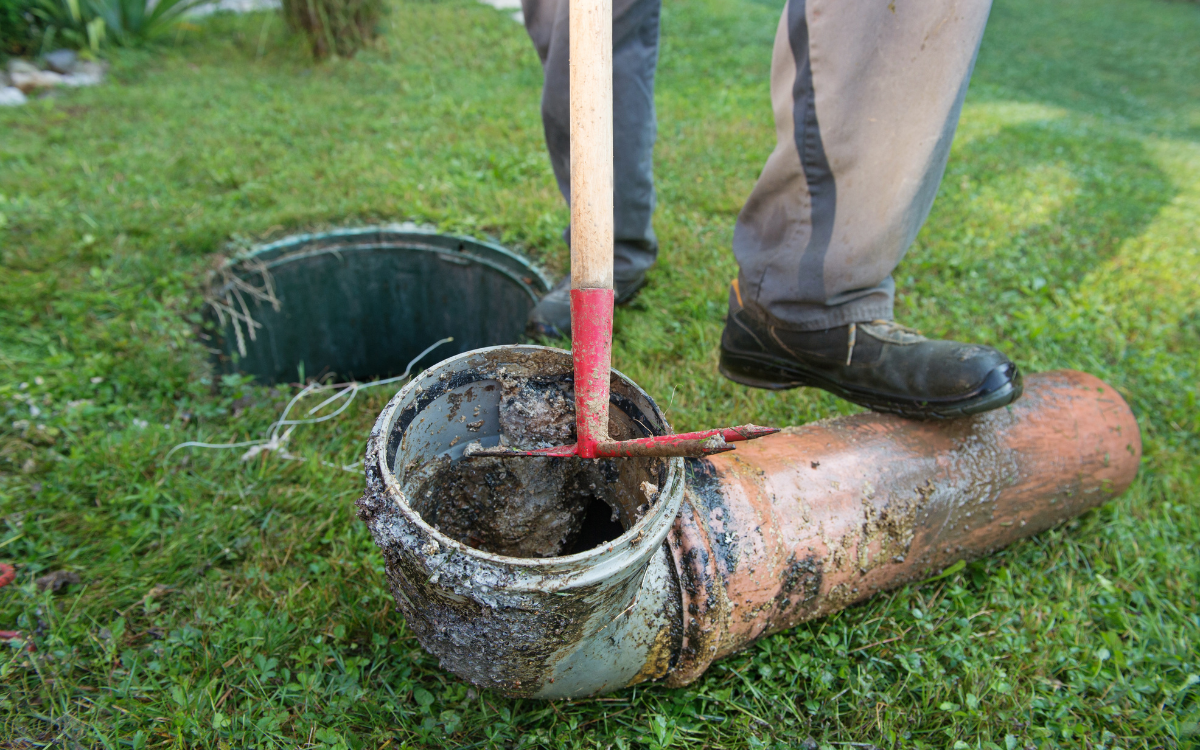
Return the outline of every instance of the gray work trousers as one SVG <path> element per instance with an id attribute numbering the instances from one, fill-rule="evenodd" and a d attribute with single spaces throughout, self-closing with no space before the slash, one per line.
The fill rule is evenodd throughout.
<path id="1" fill-rule="evenodd" d="M 891 275 L 926 219 L 941 180 L 991 2 L 979 0 L 788 0 L 779 22 L 772 58 L 771 87 L 777 142 L 735 225 L 733 249 L 739 265 L 738 287 L 743 303 L 756 308 L 775 325 L 796 330 L 818 330 L 851 323 L 892 317 L 894 286 Z M 649 223 L 653 209 L 652 149 L 655 132 L 653 88 L 661 0 L 614 0 L 615 276 L 652 265 L 658 247 Z M 559 187 L 569 202 L 569 76 L 567 56 L 567 0 L 523 0 L 526 25 L 545 70 L 542 111 L 548 147 Z"/>

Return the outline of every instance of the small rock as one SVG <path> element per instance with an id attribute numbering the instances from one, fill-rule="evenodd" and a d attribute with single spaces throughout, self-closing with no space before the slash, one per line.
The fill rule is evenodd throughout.
<path id="1" fill-rule="evenodd" d="M 74 51 L 67 49 L 59 49 L 46 54 L 44 58 L 46 65 L 49 70 L 63 75 L 67 75 L 73 72 L 79 57 Z"/>
<path id="2" fill-rule="evenodd" d="M 32 74 L 40 72 L 37 66 L 25 60 L 17 58 L 12 58 L 8 64 L 8 71 L 10 76 L 21 74 Z"/>
<path id="3" fill-rule="evenodd" d="M 77 573 L 69 571 L 56 571 L 40 577 L 34 581 L 39 591 L 44 591 L 48 589 L 55 594 L 69 585 L 78 585 L 82 581 Z"/>
<path id="4" fill-rule="evenodd" d="M 18 88 L 10 86 L 0 87 L 0 106 L 18 106 L 26 103 L 27 99 L 24 93 Z"/>
<path id="5" fill-rule="evenodd" d="M 64 76 L 61 81 L 62 86 L 75 87 L 92 86 L 101 83 L 107 68 L 103 63 L 92 61 L 79 61 L 71 74 Z"/>
<path id="6" fill-rule="evenodd" d="M 64 77 L 57 73 L 35 69 L 31 72 L 15 70 L 10 66 L 10 77 L 13 84 L 23 92 L 27 94 L 35 89 L 55 87 L 62 83 Z"/>
<path id="7" fill-rule="evenodd" d="M 281 4 L 280 0 L 216 0 L 213 2 L 201 3 L 186 11 L 187 15 L 193 17 L 205 16 L 217 12 L 246 13 L 261 10 L 268 10 L 280 8 Z"/>

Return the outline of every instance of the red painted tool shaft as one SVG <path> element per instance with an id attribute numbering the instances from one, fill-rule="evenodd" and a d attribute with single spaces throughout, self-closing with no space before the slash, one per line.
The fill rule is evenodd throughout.
<path id="1" fill-rule="evenodd" d="M 611 351 L 614 293 L 611 288 L 571 289 L 572 346 L 577 432 L 576 456 L 587 458 L 597 458 L 597 444 L 608 441 L 608 410 L 610 394 Z"/>

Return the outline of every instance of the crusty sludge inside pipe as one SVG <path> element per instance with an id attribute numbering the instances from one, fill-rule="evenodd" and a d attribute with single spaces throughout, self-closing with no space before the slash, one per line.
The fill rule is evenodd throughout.
<path id="1" fill-rule="evenodd" d="M 1125 491 L 1135 476 L 1141 456 L 1140 434 L 1131 410 L 1114 389 L 1092 376 L 1070 370 L 1028 376 L 1024 396 L 1010 407 L 963 420 L 921 422 L 871 412 L 787 429 L 776 435 L 739 445 L 737 451 L 683 464 L 679 483 L 660 471 L 661 498 L 640 522 L 616 507 L 626 533 L 580 555 L 534 560 L 483 554 L 425 528 L 387 477 L 372 466 L 385 463 L 375 432 L 368 450 L 368 489 L 359 509 L 385 554 L 389 580 L 400 607 L 423 645 L 463 678 L 508 694 L 548 698 L 590 695 L 657 678 L 674 687 L 692 682 L 715 660 L 738 651 L 759 638 L 839 610 L 881 591 L 926 578 L 958 560 L 978 558 L 1067 520 Z"/>

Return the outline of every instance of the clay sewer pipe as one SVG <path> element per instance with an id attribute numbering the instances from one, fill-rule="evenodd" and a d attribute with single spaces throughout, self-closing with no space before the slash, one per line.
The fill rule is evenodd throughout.
<path id="1" fill-rule="evenodd" d="M 957 561 L 978 558 L 1070 519 L 1125 491 L 1135 476 L 1142 455 L 1139 428 L 1131 411 L 1114 389 L 1087 373 L 1058 371 L 1028 376 L 1024 396 L 1008 408 L 961 420 L 920 422 L 871 412 L 795 427 L 706 460 L 670 459 L 656 505 L 619 538 L 587 553 L 547 559 L 512 558 L 481 552 L 441 535 L 408 506 L 392 466 L 406 449 L 397 435 L 418 422 L 438 391 L 465 393 L 487 380 L 464 378 L 493 350 L 478 350 L 447 360 L 401 391 L 379 418 L 367 450 L 367 491 L 357 505 L 384 554 L 389 585 L 410 627 L 444 668 L 477 685 L 515 696 L 550 698 L 590 696 L 652 679 L 680 687 L 697 679 L 713 661 L 738 651 L 760 638 L 845 608 L 881 591 L 924 579 Z M 624 396 L 626 412 L 640 406 L 642 421 L 665 422 L 651 400 L 626 378 L 613 372 L 614 405 Z"/>

